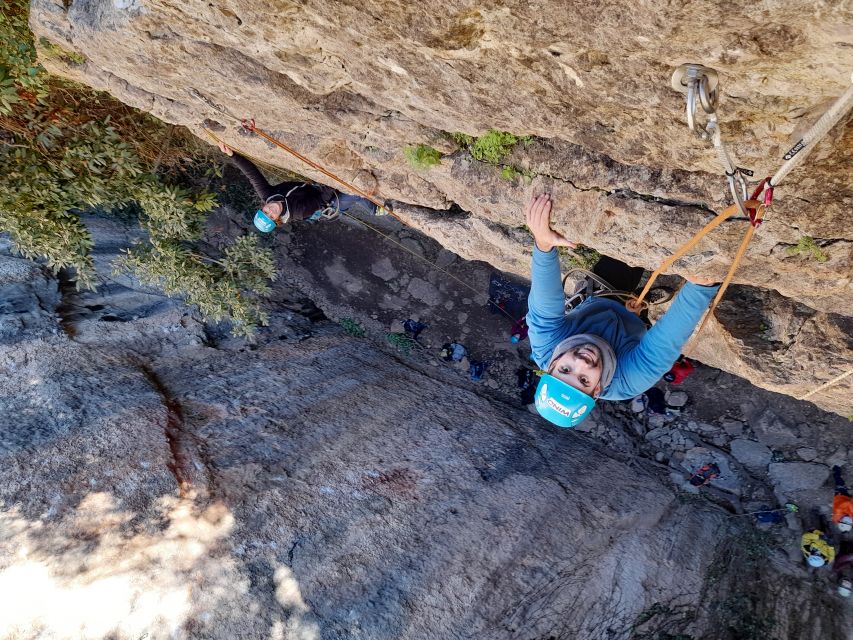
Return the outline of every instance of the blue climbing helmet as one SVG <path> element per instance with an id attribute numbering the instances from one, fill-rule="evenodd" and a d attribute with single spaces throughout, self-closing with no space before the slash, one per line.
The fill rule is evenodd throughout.
<path id="1" fill-rule="evenodd" d="M 254 218 L 254 224 L 257 229 L 264 233 L 271 233 L 276 227 L 276 223 L 260 209 L 256 211 Z"/>
<path id="2" fill-rule="evenodd" d="M 542 374 L 537 388 L 535 398 L 535 406 L 540 415 L 558 427 L 567 428 L 573 428 L 581 422 L 588 416 L 595 404 L 595 399 L 566 383 L 548 374 Z"/>
<path id="3" fill-rule="evenodd" d="M 819 568 L 825 566 L 826 562 L 822 555 L 817 551 L 813 550 L 811 554 L 808 556 L 807 561 L 810 566 L 815 568 Z"/>

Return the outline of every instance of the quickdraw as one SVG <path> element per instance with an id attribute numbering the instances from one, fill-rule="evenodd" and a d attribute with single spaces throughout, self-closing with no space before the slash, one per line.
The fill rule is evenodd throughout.
<path id="1" fill-rule="evenodd" d="M 735 165 L 722 139 L 721 130 L 716 111 L 718 99 L 719 79 L 715 70 L 700 64 L 685 64 L 678 67 L 673 74 L 671 81 L 672 88 L 686 95 L 688 128 L 701 139 L 711 141 L 713 145 L 728 183 L 730 192 L 742 216 L 746 217 L 748 213 L 744 205 L 747 195 L 746 177 L 751 177 L 753 172 Z M 700 106 L 707 115 L 707 122 L 704 127 L 698 124 L 696 119 L 697 99 Z"/>
<path id="2" fill-rule="evenodd" d="M 628 302 L 629 308 L 642 304 L 657 277 L 700 241 L 705 235 L 738 212 L 749 218 L 750 226 L 746 231 L 727 274 L 696 335 L 701 332 L 722 298 L 745 254 L 755 230 L 764 221 L 766 213 L 773 201 L 774 190 L 794 167 L 803 160 L 814 147 L 853 106 L 853 86 L 849 87 L 820 119 L 784 157 L 785 162 L 773 176 L 765 178 L 758 184 L 749 199 L 745 200 L 746 184 L 744 176 L 752 173 L 734 166 L 719 136 L 719 127 L 716 117 L 716 105 L 719 86 L 717 71 L 698 64 L 686 64 L 679 67 L 672 76 L 672 87 L 678 91 L 687 94 L 688 127 L 702 139 L 712 139 L 724 168 L 735 203 L 713 219 L 661 264 L 652 274 L 637 300 Z M 696 123 L 697 98 L 702 108 L 708 115 L 708 123 L 703 127 Z"/>

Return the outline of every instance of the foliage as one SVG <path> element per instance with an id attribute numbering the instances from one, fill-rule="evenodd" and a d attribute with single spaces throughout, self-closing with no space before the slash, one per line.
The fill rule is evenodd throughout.
<path id="1" fill-rule="evenodd" d="M 349 317 L 340 319 L 339 323 L 346 333 L 354 337 L 363 337 L 367 334 L 361 324 Z"/>
<path id="2" fill-rule="evenodd" d="M 256 297 L 242 294 L 245 290 L 258 295 L 266 295 L 270 291 L 268 281 L 275 278 L 275 265 L 271 251 L 259 249 L 257 235 L 241 236 L 225 249 L 223 260 L 217 260 L 197 254 L 183 242 L 172 238 L 154 237 L 149 244 L 138 246 L 128 251 L 122 265 L 134 272 L 144 284 L 160 287 L 166 294 L 183 296 L 189 304 L 197 305 L 202 315 L 215 321 L 230 320 L 234 335 L 251 336 L 257 324 L 267 324 L 268 319 Z"/>
<path id="3" fill-rule="evenodd" d="M 389 344 L 406 355 L 410 354 L 413 348 L 417 347 L 421 349 L 421 345 L 411 337 L 403 333 L 391 332 L 386 334 L 386 338 Z"/>
<path id="4" fill-rule="evenodd" d="M 501 177 L 506 180 L 511 181 L 520 176 L 521 172 L 514 167 L 510 165 L 504 165 L 501 171 Z"/>
<path id="5" fill-rule="evenodd" d="M 514 147 L 520 142 L 528 143 L 531 139 L 528 137 L 518 137 L 511 133 L 491 129 L 485 135 L 475 139 L 470 146 L 470 153 L 475 159 L 487 162 L 493 164 L 501 164 L 505 158 L 509 155 Z"/>
<path id="6" fill-rule="evenodd" d="M 36 51 L 27 23 L 28 15 L 28 3 L 24 0 L 0 0 L 0 115 L 10 115 L 15 105 L 29 100 L 43 104 L 47 94 L 46 74 L 42 66 L 38 63 Z"/>
<path id="7" fill-rule="evenodd" d="M 6 231 L 19 251 L 30 258 L 42 258 L 51 269 L 73 268 L 76 272 L 78 286 L 93 286 L 92 238 L 78 216 L 80 210 L 95 207 L 114 215 L 137 215 L 149 236 L 148 244 L 135 247 L 122 262 L 147 283 L 160 283 L 168 295 L 183 295 L 207 317 L 217 320 L 231 317 L 237 333 L 248 334 L 256 323 L 266 321 L 255 296 L 266 294 L 274 269 L 271 252 L 259 249 L 255 237 L 241 238 L 215 258 L 197 252 L 206 214 L 217 205 L 214 195 L 198 191 L 198 181 L 210 179 L 209 157 L 192 135 L 132 109 L 104 94 L 49 76 L 38 62 L 35 44 L 27 26 L 28 4 L 25 0 L 0 0 L 0 175 L 0 231 Z M 39 43 L 39 53 L 77 65 L 83 58 L 45 41 Z"/>
<path id="8" fill-rule="evenodd" d="M 420 144 L 407 146 L 404 150 L 404 154 L 410 165 L 417 169 L 428 169 L 433 166 L 437 165 L 441 163 L 441 155 L 439 151 L 428 145 Z"/>
<path id="9" fill-rule="evenodd" d="M 501 177 L 506 180 L 513 181 L 518 178 L 521 178 L 526 184 L 530 184 L 535 174 L 531 170 L 523 169 L 510 165 L 503 165 L 501 171 Z"/>
<path id="10" fill-rule="evenodd" d="M 588 270 L 591 270 L 601 257 L 601 254 L 595 250 L 579 243 L 573 250 L 566 247 L 558 247 L 558 254 L 567 259 L 569 264 L 575 267 Z"/>
<path id="11" fill-rule="evenodd" d="M 68 64 L 84 64 L 87 60 L 85 56 L 77 52 L 68 51 L 43 37 L 39 41 L 39 53 L 42 58 L 54 59 L 58 59 Z"/>
<path id="12" fill-rule="evenodd" d="M 817 243 L 813 237 L 809 236 L 802 236 L 798 241 L 797 245 L 786 248 L 787 255 L 796 255 L 800 254 L 808 258 L 811 258 L 821 263 L 829 261 L 829 257 Z"/>
<path id="13" fill-rule="evenodd" d="M 446 135 L 461 148 L 464 149 L 468 148 L 474 143 L 475 139 L 474 137 L 464 133 L 460 132 L 451 132 Z"/>

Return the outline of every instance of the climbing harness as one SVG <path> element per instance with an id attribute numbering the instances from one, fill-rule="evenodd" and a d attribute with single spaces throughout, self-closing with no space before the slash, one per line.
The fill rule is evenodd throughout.
<path id="1" fill-rule="evenodd" d="M 853 106 L 853 84 L 845 91 L 810 130 L 784 155 L 784 163 L 774 175 L 760 181 L 748 200 L 742 201 L 739 196 L 745 192 L 741 183 L 743 176 L 752 173 L 735 167 L 720 140 L 718 145 L 719 125 L 716 119 L 716 102 L 718 90 L 718 79 L 715 71 L 701 65 L 689 64 L 678 68 L 672 76 L 672 87 L 687 95 L 688 126 L 701 137 L 713 140 L 726 174 L 735 203 L 714 218 L 668 258 L 654 271 L 634 304 L 642 303 L 658 276 L 692 248 L 711 231 L 737 213 L 748 215 L 750 222 L 728 272 L 717 294 L 706 313 L 697 333 L 701 332 L 722 298 L 745 254 L 756 228 L 760 225 L 773 200 L 774 190 L 794 167 L 800 164 L 812 149 Z M 708 116 L 709 123 L 703 128 L 697 125 L 695 116 L 697 99 Z M 852 374 L 852 370 L 803 397 L 807 397 Z"/>
<path id="2" fill-rule="evenodd" d="M 636 299 L 635 293 L 617 290 L 605 280 L 593 272 L 582 268 L 573 268 L 564 275 L 562 282 L 564 292 L 568 282 L 576 275 L 582 275 L 583 279 L 576 286 L 575 290 L 571 293 L 566 292 L 565 308 L 567 313 L 572 310 L 589 297 L 604 297 L 616 299 L 626 303 Z M 640 306 L 640 310 L 644 310 L 651 306 L 661 304 L 672 298 L 671 291 L 669 296 L 658 296 L 653 301 L 643 300 Z"/>
<path id="3" fill-rule="evenodd" d="M 333 206 L 329 205 L 313 213 L 306 221 L 315 222 L 320 220 L 331 221 L 338 219 L 340 214 L 340 199 L 336 191 L 334 195 L 335 199 L 335 205 Z"/>

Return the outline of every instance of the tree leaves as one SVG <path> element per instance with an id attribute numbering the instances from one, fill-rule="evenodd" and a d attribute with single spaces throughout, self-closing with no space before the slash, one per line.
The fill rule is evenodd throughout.
<path id="1" fill-rule="evenodd" d="M 132 249 L 122 262 L 144 282 L 161 286 L 168 295 L 184 296 L 188 303 L 197 305 L 203 316 L 215 320 L 231 319 L 236 334 L 250 335 L 256 326 L 267 321 L 257 296 L 267 294 L 275 271 L 271 251 L 260 249 L 254 236 L 240 238 L 224 250 L 221 261 L 201 254 L 197 248 L 207 213 L 217 206 L 215 195 L 164 181 L 157 171 L 162 151 L 144 160 L 138 149 L 153 146 L 148 134 L 152 129 L 171 130 L 143 112 L 133 112 L 106 97 L 94 98 L 88 89 L 52 80 L 38 62 L 27 20 L 28 4 L 23 0 L 0 0 L 0 176 L 0 231 L 6 231 L 20 252 L 29 258 L 41 258 L 50 269 L 74 268 L 79 286 L 93 287 L 92 238 L 76 212 L 93 206 L 125 216 L 130 211 L 139 211 L 139 221 L 148 233 L 149 241 Z M 123 118 L 123 129 L 142 139 L 123 137 L 104 103 L 112 103 Z M 74 63 L 83 63 L 48 42 L 41 45 L 52 55 L 58 55 Z"/>

